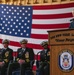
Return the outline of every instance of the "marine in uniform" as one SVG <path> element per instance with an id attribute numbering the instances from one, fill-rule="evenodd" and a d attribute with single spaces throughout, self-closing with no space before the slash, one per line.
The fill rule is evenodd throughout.
<path id="1" fill-rule="evenodd" d="M 5 48 L 0 49 L 0 69 L 1 75 L 6 75 L 6 71 L 11 60 L 12 62 L 13 58 L 13 50 L 8 47 L 9 43 L 9 40 L 8 39 L 4 39 L 2 42 L 2 43 L 4 47 Z"/>
<path id="2" fill-rule="evenodd" d="M 74 9 L 72 12 L 73 17 L 70 21 L 70 25 L 69 28 L 73 29 L 74 27 Z"/>
<path id="3" fill-rule="evenodd" d="M 29 48 L 26 46 L 28 41 L 26 39 L 22 39 L 24 40 L 20 41 L 21 46 L 22 47 L 17 50 L 17 55 L 16 62 L 12 63 L 9 68 L 8 73 L 8 75 L 12 75 L 12 71 L 18 68 L 20 68 L 20 75 L 25 75 L 25 72 L 26 68 L 32 68 L 32 67 L 34 63 L 34 53 L 32 48 Z"/>
<path id="4" fill-rule="evenodd" d="M 40 53 L 40 61 L 37 61 L 36 65 L 37 64 L 38 71 L 39 73 L 37 74 L 42 75 L 51 75 L 49 74 L 50 68 L 49 69 L 50 65 L 50 50 L 48 46 L 48 42 L 47 41 L 43 41 L 41 44 L 41 45 L 44 49 L 38 53 Z"/>

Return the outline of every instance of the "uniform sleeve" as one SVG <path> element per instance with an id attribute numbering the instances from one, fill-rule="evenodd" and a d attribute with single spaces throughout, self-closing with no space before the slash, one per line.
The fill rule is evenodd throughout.
<path id="1" fill-rule="evenodd" d="M 32 67 L 33 65 L 35 61 L 34 62 L 35 58 L 35 57 L 33 49 L 31 47 L 30 54 L 30 63 Z"/>
<path id="2" fill-rule="evenodd" d="M 34 60 L 34 52 L 32 48 L 30 54 L 31 52 L 31 60 Z"/>
<path id="3" fill-rule="evenodd" d="M 19 48 L 17 51 L 17 56 L 16 61 L 19 61 Z"/>
<path id="4" fill-rule="evenodd" d="M 42 52 L 41 50 L 40 57 L 40 62 L 42 62 L 44 58 L 43 57 Z"/>

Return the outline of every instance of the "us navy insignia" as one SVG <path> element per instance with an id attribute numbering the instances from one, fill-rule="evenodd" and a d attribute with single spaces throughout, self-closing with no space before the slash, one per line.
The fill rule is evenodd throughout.
<path id="1" fill-rule="evenodd" d="M 59 58 L 58 56 L 59 60 L 59 66 L 62 71 L 67 72 L 71 71 L 73 68 L 73 63 L 74 59 L 73 61 L 74 57 L 73 59 L 73 53 L 69 50 L 62 50 L 59 54 Z"/>

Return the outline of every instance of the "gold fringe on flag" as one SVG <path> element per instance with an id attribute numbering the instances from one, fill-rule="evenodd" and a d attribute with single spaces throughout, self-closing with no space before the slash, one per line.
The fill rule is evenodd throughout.
<path id="1" fill-rule="evenodd" d="M 74 3 L 74 0 L 0 0 L 0 4 L 4 4 L 13 5 L 41 5 L 48 4 L 46 5 L 58 4 L 62 4 L 66 3 L 64 4 L 69 3 Z"/>

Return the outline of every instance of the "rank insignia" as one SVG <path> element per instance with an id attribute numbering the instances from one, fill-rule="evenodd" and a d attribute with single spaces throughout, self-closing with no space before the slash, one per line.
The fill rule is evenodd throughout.
<path id="1" fill-rule="evenodd" d="M 26 52 L 25 54 L 25 58 L 29 58 L 29 52 Z"/>
<path id="2" fill-rule="evenodd" d="M 9 52 L 8 50 L 5 54 L 5 57 L 8 57 L 9 56 Z"/>

